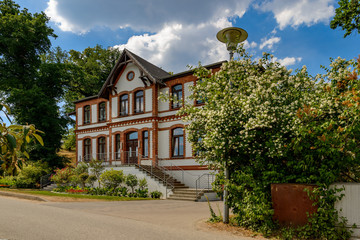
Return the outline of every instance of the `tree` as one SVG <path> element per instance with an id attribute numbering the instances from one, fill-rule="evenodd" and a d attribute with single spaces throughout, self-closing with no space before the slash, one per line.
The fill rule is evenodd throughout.
<path id="1" fill-rule="evenodd" d="M 344 38 L 351 34 L 352 32 L 357 30 L 358 33 L 360 33 L 360 4 L 359 0 L 341 0 L 338 2 L 339 6 L 335 11 L 336 14 L 333 20 L 331 21 L 330 26 L 333 29 L 337 29 L 335 28 L 340 27 L 343 28 L 341 29 L 346 31 L 344 35 Z"/>
<path id="2" fill-rule="evenodd" d="M 70 151 L 71 151 L 71 150 L 76 148 L 76 136 L 74 130 L 74 128 L 70 128 L 67 134 L 63 137 L 64 141 L 64 148 Z"/>
<path id="3" fill-rule="evenodd" d="M 270 183 L 309 183 L 327 186 L 336 181 L 348 180 L 355 177 L 354 171 L 360 164 L 360 122 L 359 118 L 360 84 L 357 73 L 360 69 L 360 60 L 355 67 L 355 62 L 337 59 L 332 62 L 326 74 L 310 77 L 305 67 L 293 73 L 274 61 L 271 55 L 267 54 L 257 61 L 253 61 L 243 49 L 239 49 L 240 59 L 224 63 L 219 72 L 215 73 L 201 67 L 195 70 L 195 75 L 198 79 L 197 83 L 192 89 L 191 99 L 204 101 L 203 107 L 192 106 L 191 101 L 178 112 L 188 124 L 186 128 L 188 138 L 198 156 L 198 161 L 220 170 L 224 169 L 225 162 L 230 168 L 230 178 L 224 185 L 229 191 L 228 202 L 240 225 L 267 233 L 275 226 L 272 220 L 273 213 L 270 190 Z M 329 218 L 324 220 L 334 230 L 336 222 Z M 341 234 L 341 232 L 322 230 L 323 234 Z M 348 67 L 354 69 L 353 73 Z"/>
<path id="4" fill-rule="evenodd" d="M 68 54 L 68 61 L 71 65 L 71 71 L 72 77 L 68 84 L 68 87 L 64 97 L 65 103 L 64 107 L 66 112 L 74 112 L 74 106 L 73 101 L 86 97 L 96 95 L 110 73 L 121 53 L 117 48 L 104 48 L 97 44 L 94 48 L 88 47 L 81 52 L 73 50 L 70 50 Z"/>
<path id="5" fill-rule="evenodd" d="M 138 184 L 138 180 L 136 176 L 137 175 L 130 174 L 126 176 L 126 185 L 130 187 L 132 191 L 132 193 L 134 193 L 134 189 Z"/>
<path id="6" fill-rule="evenodd" d="M 7 175 L 15 175 L 21 168 L 23 164 L 29 157 L 28 149 L 31 144 L 38 142 L 43 146 L 43 141 L 40 135 L 37 134 L 41 132 L 32 125 L 13 125 L 7 126 L 0 117 L 0 159 L 1 169 L 5 171 Z M 4 112 L 6 116 L 10 112 L 9 108 L 4 104 L 0 104 L 0 112 Z"/>
<path id="7" fill-rule="evenodd" d="M 100 177 L 100 181 L 102 182 L 105 187 L 112 188 L 114 193 L 116 190 L 123 181 L 124 181 L 125 177 L 122 170 L 116 170 L 110 169 L 112 170 L 108 170 L 102 173 Z"/>
<path id="8" fill-rule="evenodd" d="M 20 124 L 33 123 L 37 129 L 42 130 L 45 146 L 36 146 L 32 149 L 31 159 L 35 161 L 41 160 L 48 163 L 50 167 L 62 166 L 64 160 L 55 153 L 60 147 L 60 141 L 68 120 L 60 114 L 58 104 L 63 94 L 63 86 L 65 79 L 69 76 L 60 51 L 59 49 L 53 52 L 49 52 L 51 46 L 50 37 L 56 37 L 51 28 L 47 26 L 49 20 L 44 13 L 39 13 L 31 14 L 26 9 L 20 10 L 20 6 L 16 4 L 11 0 L 0 1 L 0 16 L 1 20 L 0 33 L 0 88 L 12 110 L 15 121 Z"/>

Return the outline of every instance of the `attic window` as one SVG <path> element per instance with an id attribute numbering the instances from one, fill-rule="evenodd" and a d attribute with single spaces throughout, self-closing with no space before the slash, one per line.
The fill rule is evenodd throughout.
<path id="1" fill-rule="evenodd" d="M 135 75 L 136 74 L 132 71 L 131 71 L 127 73 L 126 77 L 128 81 L 130 81 L 134 79 Z"/>

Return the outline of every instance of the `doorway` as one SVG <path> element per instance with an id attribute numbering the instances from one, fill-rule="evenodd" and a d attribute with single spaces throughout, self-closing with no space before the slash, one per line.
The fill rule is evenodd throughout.
<path id="1" fill-rule="evenodd" d="M 131 132 L 126 135 L 126 163 L 129 164 L 137 164 L 138 162 L 138 132 Z"/>

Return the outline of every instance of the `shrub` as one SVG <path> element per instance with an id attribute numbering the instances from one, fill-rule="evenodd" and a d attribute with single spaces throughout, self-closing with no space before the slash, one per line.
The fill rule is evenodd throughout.
<path id="1" fill-rule="evenodd" d="M 102 163 L 102 161 L 98 160 L 91 160 L 89 164 L 90 170 L 92 174 L 92 175 L 96 176 L 97 182 L 98 180 L 99 188 L 101 184 L 100 180 L 100 176 L 105 168 Z"/>
<path id="2" fill-rule="evenodd" d="M 138 189 L 134 192 L 136 192 L 137 196 L 143 198 L 147 198 L 148 196 L 148 189 Z"/>
<path id="3" fill-rule="evenodd" d="M 134 194 L 134 189 L 138 184 L 138 180 L 136 176 L 137 175 L 130 174 L 128 176 L 127 174 L 126 181 L 126 185 L 130 187 L 132 191 L 132 194 Z"/>
<path id="4" fill-rule="evenodd" d="M 70 178 L 73 174 L 73 169 L 68 167 L 65 168 L 61 169 L 59 169 L 55 170 L 55 174 L 51 176 L 51 180 L 55 182 L 56 184 L 65 185 L 69 184 L 71 179 Z"/>
<path id="5" fill-rule="evenodd" d="M 108 170 L 102 173 L 100 177 L 100 180 L 103 185 L 108 188 L 112 188 L 114 189 L 118 188 L 120 184 L 124 181 L 124 175 L 122 171 L 120 170 L 116 170 L 110 169 L 112 170 Z"/>
<path id="6" fill-rule="evenodd" d="M 39 187 L 40 178 L 45 175 L 48 174 L 49 170 L 47 166 L 47 165 L 38 162 L 34 163 L 29 163 L 25 164 L 19 174 L 17 175 L 16 180 L 16 187 L 23 188 L 30 188 Z"/>
<path id="7" fill-rule="evenodd" d="M 0 186 L 8 186 L 12 187 L 15 186 L 16 182 L 14 177 L 12 176 L 5 176 L 7 177 L 0 178 Z"/>
<path id="8" fill-rule="evenodd" d="M 144 190 L 148 186 L 146 178 L 143 178 L 139 180 L 139 188 L 140 190 Z"/>
<path id="9" fill-rule="evenodd" d="M 97 179 L 98 178 L 94 175 L 89 175 L 87 179 L 86 178 L 86 183 L 93 187 L 94 183 Z"/>
<path id="10" fill-rule="evenodd" d="M 159 191 L 154 191 L 150 193 L 151 198 L 159 199 L 162 195 L 163 194 Z"/>

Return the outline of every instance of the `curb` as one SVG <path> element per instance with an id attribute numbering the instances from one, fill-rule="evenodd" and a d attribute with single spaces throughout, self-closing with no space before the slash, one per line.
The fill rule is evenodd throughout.
<path id="1" fill-rule="evenodd" d="M 46 202 L 48 201 L 40 197 L 29 195 L 19 193 L 15 193 L 11 192 L 0 191 L 0 196 L 14 197 L 17 198 L 31 200 Z"/>

